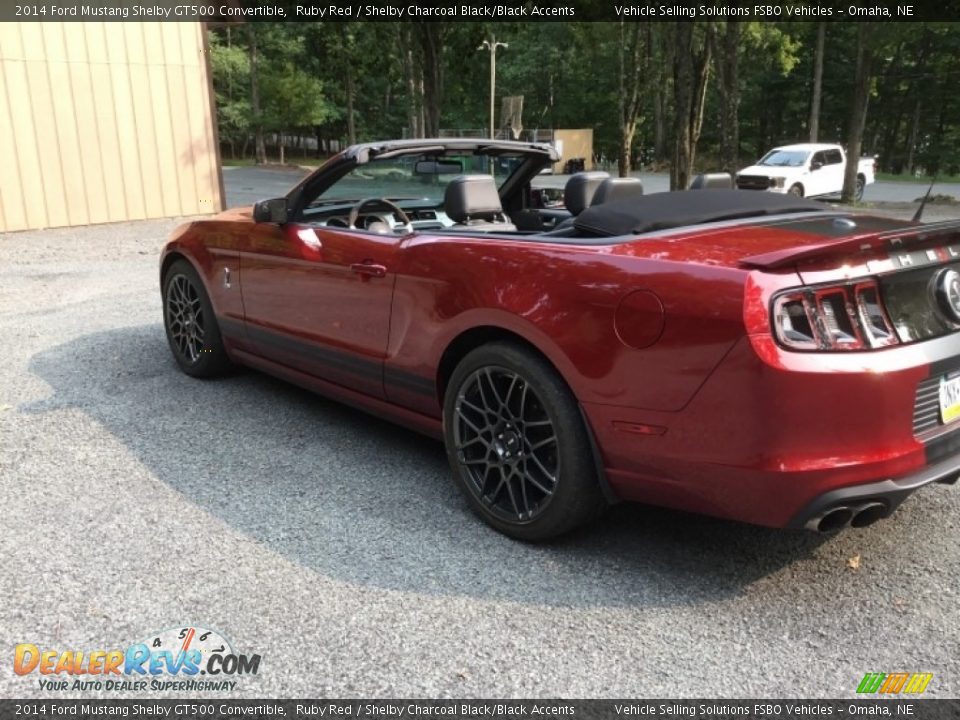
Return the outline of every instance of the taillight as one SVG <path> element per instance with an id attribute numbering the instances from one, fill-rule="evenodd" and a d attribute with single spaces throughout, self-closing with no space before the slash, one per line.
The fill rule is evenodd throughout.
<path id="1" fill-rule="evenodd" d="M 858 318 L 871 347 L 884 347 L 898 343 L 899 341 L 888 315 L 882 303 L 876 283 L 869 282 L 860 284 L 854 287 Z"/>
<path id="2" fill-rule="evenodd" d="M 773 324 L 778 341 L 787 348 L 799 350 L 855 350 L 885 347 L 899 342 L 883 305 L 875 282 L 868 281 L 856 284 L 792 291 L 776 296 L 773 305 Z"/>

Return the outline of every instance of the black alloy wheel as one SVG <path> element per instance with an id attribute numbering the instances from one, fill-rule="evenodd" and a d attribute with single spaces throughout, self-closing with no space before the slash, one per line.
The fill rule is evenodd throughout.
<path id="1" fill-rule="evenodd" d="M 461 361 L 448 385 L 444 416 L 445 434 L 449 458 L 456 478 L 474 511 L 499 531 L 523 540 L 542 540 L 557 536 L 597 516 L 605 505 L 599 486 L 591 447 L 578 406 L 564 382 L 546 360 L 523 346 L 507 343 L 494 343 L 474 350 Z"/>
<path id="2" fill-rule="evenodd" d="M 186 260 L 176 260 L 165 274 L 163 284 L 164 324 L 169 345 L 178 364 L 185 373 L 197 377 L 210 377 L 221 374 L 230 366 L 209 297 L 196 271 Z"/>

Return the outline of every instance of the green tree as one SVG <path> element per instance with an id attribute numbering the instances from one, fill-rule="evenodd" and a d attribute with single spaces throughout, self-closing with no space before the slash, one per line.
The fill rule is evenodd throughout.
<path id="1" fill-rule="evenodd" d="M 252 126 L 252 117 L 249 93 L 249 60 L 246 47 L 233 42 L 233 34 L 229 28 L 224 37 L 214 33 L 210 34 L 209 45 L 217 111 L 217 124 L 220 141 L 229 144 L 231 157 L 236 158 L 238 143 L 244 148 Z"/>
<path id="2" fill-rule="evenodd" d="M 265 75 L 262 92 L 264 127 L 277 133 L 280 164 L 285 163 L 286 138 L 290 132 L 324 123 L 333 114 L 333 110 L 324 97 L 324 85 L 322 81 L 304 71 L 291 62 L 281 66 L 274 64 Z"/>

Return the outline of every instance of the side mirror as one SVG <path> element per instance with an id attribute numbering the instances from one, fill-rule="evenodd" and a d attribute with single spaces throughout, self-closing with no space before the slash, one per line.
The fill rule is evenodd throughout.
<path id="1" fill-rule="evenodd" d="M 815 171 L 820 169 L 823 167 L 823 163 L 820 161 L 812 161 L 811 164 L 811 171 Z"/>
<path id="2" fill-rule="evenodd" d="M 258 223 L 265 222 L 281 224 L 288 222 L 288 206 L 286 198 L 275 198 L 256 202 L 253 208 L 253 220 Z"/>

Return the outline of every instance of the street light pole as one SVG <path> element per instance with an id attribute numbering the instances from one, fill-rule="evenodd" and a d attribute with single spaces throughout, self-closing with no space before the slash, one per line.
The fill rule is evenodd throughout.
<path id="1" fill-rule="evenodd" d="M 492 140 L 495 136 L 495 93 L 496 71 L 496 52 L 498 47 L 502 47 L 507 48 L 509 44 L 496 41 L 495 36 L 491 35 L 490 40 L 484 40 L 477 49 L 479 50 L 488 49 L 490 52 L 490 136 Z"/>

